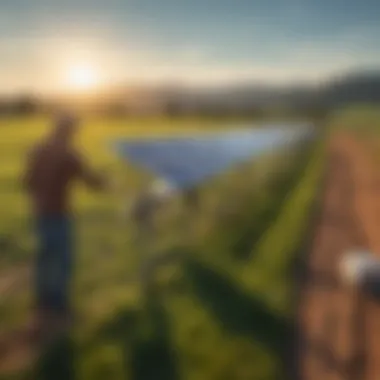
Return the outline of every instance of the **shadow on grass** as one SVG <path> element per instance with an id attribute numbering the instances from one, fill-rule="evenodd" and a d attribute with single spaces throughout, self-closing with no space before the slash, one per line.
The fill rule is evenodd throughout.
<path id="1" fill-rule="evenodd" d="M 65 334 L 43 352 L 36 365 L 35 374 L 35 379 L 42 380 L 73 380 L 77 379 L 74 360 L 75 358 L 75 349 L 74 342 L 70 334 Z"/>
<path id="2" fill-rule="evenodd" d="M 234 259 L 245 260 L 251 258 L 255 250 L 256 245 L 278 215 L 292 190 L 304 173 L 308 165 L 310 157 L 310 149 L 306 148 L 299 152 L 299 157 L 292 167 L 287 170 L 276 173 L 267 185 L 265 189 L 266 196 L 259 200 L 254 196 L 251 198 L 238 217 L 232 218 L 227 218 L 227 224 L 224 220 L 226 231 L 225 249 L 232 254 Z"/>
<path id="3" fill-rule="evenodd" d="M 111 341 L 121 347 L 124 371 L 121 379 L 145 380 L 149 379 L 162 380 L 178 380 L 179 376 L 176 354 L 171 341 L 170 324 L 163 306 L 159 298 L 152 294 L 146 298 L 145 308 L 140 312 L 129 310 L 122 311 L 100 328 L 86 345 L 90 352 L 98 346 Z M 75 364 L 76 356 L 74 343 L 72 337 L 68 334 L 63 336 L 52 345 L 44 350 L 30 379 L 47 380 L 79 380 Z"/>
<path id="4" fill-rule="evenodd" d="M 131 358 L 132 378 L 137 380 L 150 379 L 174 380 L 179 378 L 177 365 L 176 354 L 171 343 L 170 325 L 163 307 L 159 300 L 152 295 L 147 302 L 147 314 L 146 322 L 151 332 L 144 339 L 140 334 L 132 341 L 132 354 Z"/>
<path id="5" fill-rule="evenodd" d="M 176 353 L 172 345 L 170 326 L 166 312 L 160 300 L 156 295 L 152 295 L 147 296 L 144 310 L 141 313 L 129 310 L 119 313 L 114 319 L 110 321 L 99 330 L 96 335 L 96 341 L 100 342 L 106 340 L 110 340 L 120 345 L 122 349 L 125 372 L 125 377 L 129 379 L 138 380 L 154 379 L 157 380 L 174 380 L 179 379 L 179 375 L 177 362 Z"/>
<path id="6" fill-rule="evenodd" d="M 246 336 L 257 342 L 259 342 L 269 349 L 282 360 L 283 360 L 289 342 L 290 324 L 287 320 L 277 315 L 272 311 L 260 300 L 240 289 L 227 278 L 214 270 L 194 260 L 188 260 L 185 266 L 186 273 L 192 284 L 192 288 L 197 297 L 202 301 L 204 305 L 222 324 L 225 329 L 234 334 Z"/>

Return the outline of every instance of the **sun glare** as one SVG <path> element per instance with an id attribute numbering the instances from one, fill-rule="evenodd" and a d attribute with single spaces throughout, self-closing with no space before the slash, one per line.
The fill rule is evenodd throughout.
<path id="1" fill-rule="evenodd" d="M 84 64 L 77 64 L 79 65 L 74 65 L 69 68 L 67 72 L 67 77 L 68 85 L 73 89 L 80 90 L 84 90 L 89 89 L 95 86 L 99 83 L 99 76 L 97 72 L 93 66 Z"/>

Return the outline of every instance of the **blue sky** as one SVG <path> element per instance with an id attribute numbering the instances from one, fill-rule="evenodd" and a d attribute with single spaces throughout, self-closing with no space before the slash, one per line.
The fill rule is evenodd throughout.
<path id="1" fill-rule="evenodd" d="M 262 79 L 266 81 L 281 82 L 298 79 L 314 81 L 342 71 L 358 68 L 380 68 L 380 3 L 376 0 L 287 0 L 123 0 L 68 0 L 64 1 L 48 0 L 9 0 L 0 2 L 0 81 L 4 90 L 37 89 L 42 91 L 57 90 L 64 85 L 64 74 L 67 67 L 84 62 L 94 65 L 105 82 L 117 82 L 135 80 L 182 80 L 188 83 L 205 84 Z"/>

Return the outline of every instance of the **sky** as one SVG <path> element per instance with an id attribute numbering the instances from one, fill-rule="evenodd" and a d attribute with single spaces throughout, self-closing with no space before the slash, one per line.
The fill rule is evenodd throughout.
<path id="1" fill-rule="evenodd" d="M 344 71 L 380 68 L 380 1 L 374 0 L 159 0 L 0 0 L 0 92 L 35 91 L 50 93 L 61 91 L 70 87 L 70 72 L 79 67 L 89 67 L 99 83 L 108 84 L 139 82 L 177 81 L 192 85 L 218 85 L 233 82 L 262 81 L 274 83 L 286 83 L 290 81 L 317 81 Z"/>

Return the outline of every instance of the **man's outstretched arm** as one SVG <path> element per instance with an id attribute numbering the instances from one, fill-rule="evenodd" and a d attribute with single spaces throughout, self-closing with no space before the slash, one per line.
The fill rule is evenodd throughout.
<path id="1" fill-rule="evenodd" d="M 105 176 L 97 171 L 93 170 L 84 160 L 78 156 L 76 156 L 75 159 L 78 177 L 84 182 L 86 186 L 96 191 L 105 191 L 114 193 L 118 191 L 118 187 L 116 183 L 109 178 Z"/>
<path id="2" fill-rule="evenodd" d="M 107 190 L 108 186 L 108 182 L 105 177 L 98 172 L 92 169 L 85 161 L 85 160 L 78 155 L 74 154 L 73 157 L 76 173 L 78 178 L 84 182 L 86 186 L 94 190 L 98 191 L 102 191 Z"/>

